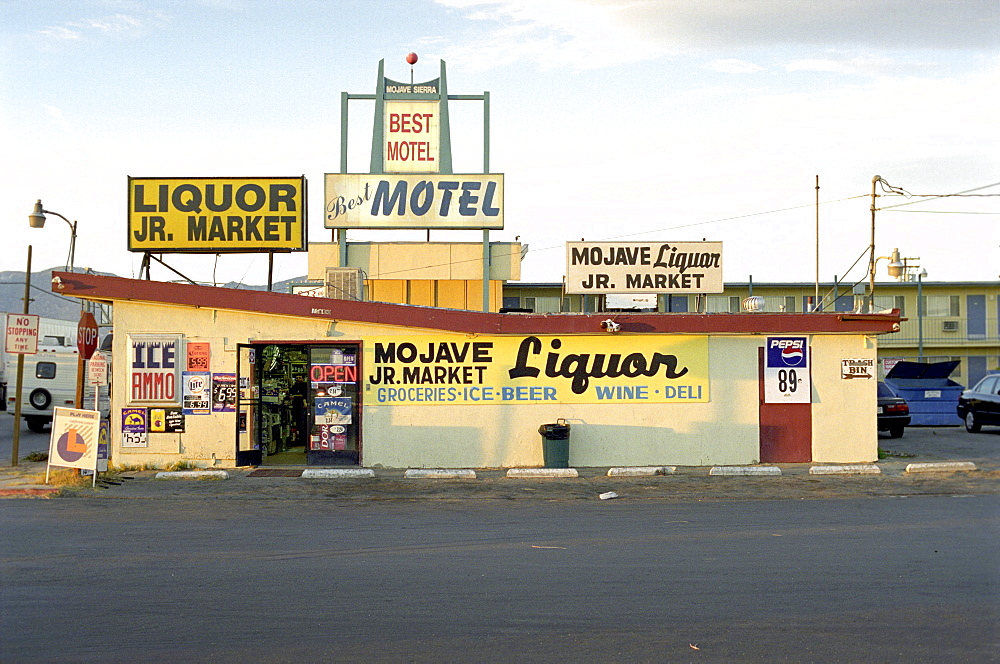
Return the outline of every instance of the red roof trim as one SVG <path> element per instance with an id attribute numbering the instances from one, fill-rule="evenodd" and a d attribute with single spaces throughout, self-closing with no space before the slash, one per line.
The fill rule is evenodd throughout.
<path id="1" fill-rule="evenodd" d="M 601 314 L 502 314 L 383 303 L 307 297 L 289 294 L 141 280 L 76 273 L 53 272 L 53 292 L 92 300 L 131 301 L 264 313 L 315 319 L 338 320 L 476 334 L 594 334 L 602 332 L 600 322 L 610 317 L 620 324 L 622 333 L 695 334 L 796 334 L 819 333 L 883 334 L 897 331 L 900 319 L 898 309 L 889 314 L 851 315 L 840 313 L 809 313 L 687 314 L 681 313 Z"/>

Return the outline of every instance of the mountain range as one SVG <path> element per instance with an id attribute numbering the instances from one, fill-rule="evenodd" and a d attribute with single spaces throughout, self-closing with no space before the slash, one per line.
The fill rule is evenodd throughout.
<path id="1" fill-rule="evenodd" d="M 56 294 L 51 291 L 51 272 L 65 270 L 61 265 L 56 267 L 32 272 L 30 280 L 30 313 L 49 318 L 72 321 L 80 320 L 81 300 Z M 25 271 L 0 271 L 0 312 L 19 313 L 23 312 L 23 300 L 25 280 Z M 289 292 L 289 284 L 306 280 L 305 275 L 274 283 L 271 290 L 275 292 Z M 250 285 L 233 282 L 216 285 L 219 287 L 252 290 L 267 290 L 266 285 Z M 113 274 L 93 271 L 91 273 L 106 276 L 118 276 Z"/>

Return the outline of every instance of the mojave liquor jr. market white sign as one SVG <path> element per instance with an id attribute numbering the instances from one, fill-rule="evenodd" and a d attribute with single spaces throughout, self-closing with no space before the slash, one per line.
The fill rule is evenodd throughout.
<path id="1" fill-rule="evenodd" d="M 661 242 L 647 243 L 625 242 L 567 242 L 566 292 L 572 294 L 644 293 L 722 293 L 724 288 L 722 273 L 722 242 Z"/>

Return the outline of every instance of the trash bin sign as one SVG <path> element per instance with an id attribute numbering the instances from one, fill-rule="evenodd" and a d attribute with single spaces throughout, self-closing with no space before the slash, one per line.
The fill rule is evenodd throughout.
<path id="1" fill-rule="evenodd" d="M 569 445 L 570 425 L 563 419 L 559 419 L 556 423 L 544 424 L 540 426 L 538 430 L 542 437 L 544 466 L 548 468 L 569 468 Z"/>

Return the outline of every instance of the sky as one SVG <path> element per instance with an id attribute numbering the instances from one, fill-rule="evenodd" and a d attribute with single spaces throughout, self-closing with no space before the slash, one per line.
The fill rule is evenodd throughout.
<path id="1" fill-rule="evenodd" d="M 877 174 L 894 189 L 876 200 L 876 256 L 898 251 L 928 271 L 926 281 L 1000 280 L 1000 4 L 993 0 L 767 0 L 567 0 L 487 2 L 472 0 L 345 1 L 283 0 L 0 0 L 0 218 L 5 229 L 0 271 L 24 269 L 30 243 L 34 270 L 65 265 L 70 227 L 52 215 L 43 229 L 30 229 L 26 220 L 35 201 L 79 223 L 75 265 L 129 277 L 138 276 L 141 255 L 126 251 L 127 177 L 306 176 L 309 182 L 309 240 L 328 241 L 332 233 L 323 227 L 323 175 L 340 169 L 340 93 L 373 94 L 380 58 L 390 79 L 409 80 L 406 53 L 416 52 L 415 81 L 435 79 L 445 60 L 450 94 L 490 94 L 490 170 L 505 177 L 505 229 L 490 233 L 491 241 L 528 243 L 520 279 L 526 282 L 561 282 L 567 241 L 722 241 L 725 282 L 803 282 L 866 279 L 872 180 Z M 164 260 L 197 282 L 267 283 L 267 256 L 167 256 Z M 482 172 L 482 103 L 455 101 L 451 103 L 455 172 Z M 349 172 L 364 172 L 368 165 L 374 105 L 360 100 L 350 105 Z M 305 275 L 306 255 L 277 254 L 274 281 Z M 424 240 L 423 231 L 353 231 L 347 237 L 367 241 Z M 432 241 L 482 241 L 480 231 L 433 231 Z M 176 275 L 154 264 L 153 279 L 172 280 Z M 881 261 L 878 280 L 890 280 Z"/>

